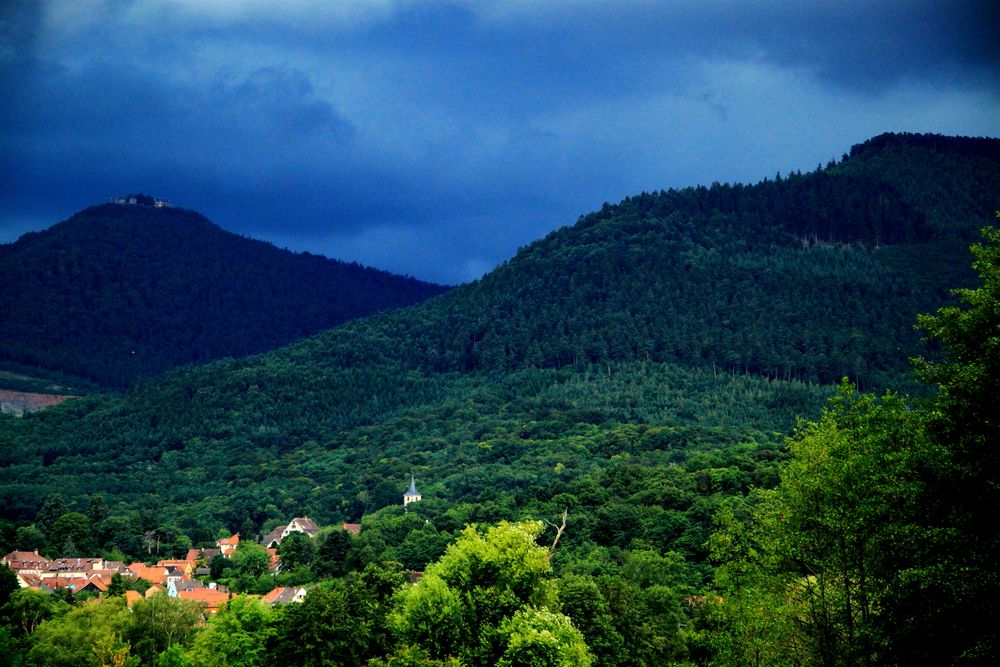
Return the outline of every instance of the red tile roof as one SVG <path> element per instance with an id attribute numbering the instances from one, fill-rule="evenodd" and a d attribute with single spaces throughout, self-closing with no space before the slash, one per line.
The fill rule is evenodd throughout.
<path id="1" fill-rule="evenodd" d="M 221 607 L 227 603 L 229 599 L 229 593 L 220 591 L 216 589 L 204 588 L 190 590 L 178 592 L 178 598 L 203 603 L 208 613 L 214 613 Z"/>
<path id="2" fill-rule="evenodd" d="M 129 570 L 134 573 L 136 577 L 140 578 L 155 584 L 164 584 L 166 577 L 166 569 L 162 567 L 148 567 L 140 563 L 135 563 L 129 566 Z"/>

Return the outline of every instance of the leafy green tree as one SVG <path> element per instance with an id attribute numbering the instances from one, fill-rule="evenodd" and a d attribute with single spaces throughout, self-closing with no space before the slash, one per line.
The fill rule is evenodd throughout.
<path id="1" fill-rule="evenodd" d="M 728 502 L 715 516 L 716 530 L 709 539 L 710 557 L 719 564 L 715 571 L 714 582 L 721 595 L 711 594 L 695 598 L 698 610 L 706 621 L 715 664 L 760 667 L 801 663 L 804 642 L 794 619 L 797 611 L 788 604 L 788 580 L 794 578 L 771 572 L 766 561 L 765 547 L 760 543 L 766 537 L 756 533 L 761 529 L 747 517 L 747 509 Z"/>
<path id="2" fill-rule="evenodd" d="M 23 588 L 13 591 L 2 609 L 3 614 L 21 637 L 31 635 L 43 622 L 67 611 L 69 606 L 47 593 L 29 588 Z"/>
<path id="3" fill-rule="evenodd" d="M 616 628 L 609 606 L 593 577 L 586 575 L 568 575 L 558 579 L 558 591 L 562 612 L 570 618 L 574 626 L 579 629 L 592 652 L 597 664 L 613 666 L 623 663 L 627 656 L 623 638 Z"/>
<path id="4" fill-rule="evenodd" d="M 61 493 L 51 493 L 45 500 L 36 514 L 34 524 L 48 539 L 53 526 L 57 519 L 67 513 L 68 509 Z M 61 548 L 61 544 L 55 546 Z"/>
<path id="5" fill-rule="evenodd" d="M 184 650 L 177 644 L 171 646 L 158 656 L 156 667 L 188 667 L 188 663 L 185 657 Z"/>
<path id="6" fill-rule="evenodd" d="M 374 653 L 372 641 L 372 618 L 377 612 L 377 605 L 358 579 L 354 577 L 326 582 L 311 590 L 301 604 L 287 605 L 279 621 L 269 664 L 294 664 L 308 667 L 331 666 L 362 666 Z"/>
<path id="7" fill-rule="evenodd" d="M 780 610 L 799 627 L 802 658 L 819 665 L 871 664 L 888 659 L 899 650 L 883 623 L 900 613 L 899 587 L 920 574 L 925 554 L 940 547 L 940 536 L 927 525 L 922 506 L 930 491 L 925 484 L 943 451 L 924 436 L 922 414 L 891 393 L 881 399 L 855 394 L 853 386 L 845 383 L 817 423 L 803 423 L 789 442 L 792 457 L 776 490 L 762 492 L 753 517 L 756 528 L 743 530 L 731 514 L 721 514 L 723 530 L 710 540 L 715 557 L 723 561 L 716 580 L 723 586 L 724 607 L 735 607 L 730 616 L 738 624 L 734 631 L 749 641 L 742 647 L 756 655 L 761 646 L 794 626 L 759 617 Z"/>
<path id="8" fill-rule="evenodd" d="M 103 495 L 99 493 L 95 493 L 90 496 L 87 512 L 86 513 L 92 524 L 96 526 L 108 516 L 109 512 Z"/>
<path id="9" fill-rule="evenodd" d="M 278 546 L 278 553 L 281 559 L 280 565 L 283 572 L 288 572 L 300 567 L 309 565 L 316 556 L 316 548 L 313 538 L 303 533 L 296 532 L 287 536 Z"/>
<path id="10" fill-rule="evenodd" d="M 393 648 L 394 638 L 390 620 L 394 598 L 409 580 L 407 574 L 400 563 L 393 561 L 383 561 L 378 563 L 369 563 L 357 577 L 358 586 L 366 592 L 373 604 L 370 608 L 369 625 L 370 636 L 369 643 L 369 653 L 376 655 L 386 654 Z"/>
<path id="11" fill-rule="evenodd" d="M 407 646 L 399 648 L 389 656 L 374 658 L 367 663 L 368 667 L 461 667 L 461 663 L 455 658 L 440 660 L 431 657 L 425 649 L 415 646 Z"/>
<path id="12" fill-rule="evenodd" d="M 217 581 L 230 576 L 226 573 L 232 571 L 234 567 L 232 561 L 221 554 L 217 554 L 209 560 L 210 578 Z"/>
<path id="13" fill-rule="evenodd" d="M 0 609 L 9 601 L 10 597 L 15 591 L 19 590 L 20 586 L 16 573 L 9 567 L 5 564 L 0 564 Z"/>
<path id="14" fill-rule="evenodd" d="M 112 575 L 110 583 L 107 590 L 107 597 L 124 597 L 127 589 L 123 577 L 117 572 Z"/>
<path id="15" fill-rule="evenodd" d="M 351 534 L 345 530 L 332 530 L 322 537 L 316 550 L 312 566 L 313 571 L 319 576 L 341 576 L 349 570 L 349 555 L 354 544 Z"/>
<path id="16" fill-rule="evenodd" d="M 943 353 L 936 358 L 917 360 L 917 372 L 923 380 L 938 387 L 930 406 L 928 429 L 931 437 L 945 448 L 944 465 L 938 469 L 936 495 L 927 497 L 924 510 L 948 536 L 947 563 L 908 592 L 909 613 L 894 628 L 904 639 L 900 647 L 914 660 L 984 664 L 1000 662 L 1000 534 L 992 528 L 1000 502 L 1000 424 L 995 403 L 1000 387 L 1000 228 L 983 228 L 984 241 L 971 247 L 980 284 L 976 288 L 954 290 L 961 304 L 942 308 L 935 314 L 918 317 L 918 325 L 926 331 L 929 340 L 939 345 Z"/>
<path id="17" fill-rule="evenodd" d="M 45 534 L 34 524 L 18 527 L 15 533 L 15 546 L 18 550 L 33 551 L 44 549 L 46 542 Z"/>
<path id="18" fill-rule="evenodd" d="M 79 557 L 93 554 L 96 548 L 93 537 L 93 531 L 90 519 L 84 514 L 76 512 L 71 512 L 62 515 L 53 523 L 49 531 L 50 542 L 55 549 L 67 557 Z M 75 547 L 70 550 L 69 545 Z"/>
<path id="19" fill-rule="evenodd" d="M 589 667 L 593 660 L 582 635 L 565 615 L 546 610 L 528 607 L 517 611 L 511 618 L 504 621 L 500 628 L 501 633 L 506 635 L 506 646 L 500 659 L 496 664 L 502 667 Z"/>
<path id="20" fill-rule="evenodd" d="M 117 551 L 132 559 L 140 559 L 148 556 L 143 539 L 143 532 L 136 516 L 130 516 L 113 515 L 107 517 L 93 527 L 99 548 L 109 551 Z"/>
<path id="21" fill-rule="evenodd" d="M 263 546 L 248 542 L 241 542 L 230 558 L 232 567 L 230 577 L 237 592 L 255 592 L 258 587 L 262 577 L 267 575 L 270 565 L 270 555 Z"/>
<path id="22" fill-rule="evenodd" d="M 202 609 L 196 602 L 170 597 L 162 592 L 137 601 L 132 605 L 132 618 L 125 631 L 125 635 L 133 648 L 133 654 L 138 656 L 146 664 L 154 664 L 160 654 L 175 645 L 184 647 L 190 645 L 196 633 L 197 626 L 202 618 Z"/>
<path id="23" fill-rule="evenodd" d="M 130 646 L 124 638 L 125 629 L 130 621 L 130 614 L 123 599 L 110 599 L 99 603 L 95 601 L 79 605 L 63 616 L 42 623 L 35 631 L 32 640 L 32 646 L 27 656 L 29 664 L 52 667 L 125 665 L 130 655 Z"/>
<path id="24" fill-rule="evenodd" d="M 259 600 L 238 595 L 223 609 L 210 619 L 206 627 L 197 637 L 187 657 L 191 664 L 209 667 L 259 667 L 272 664 L 288 664 L 282 660 L 271 662 L 267 660 L 266 647 L 275 634 L 276 613 L 267 605 Z"/>
<path id="25" fill-rule="evenodd" d="M 505 625 L 518 611 L 530 607 L 543 610 L 559 608 L 555 588 L 552 581 L 548 550 L 538 545 L 536 540 L 543 528 L 542 522 L 502 523 L 480 532 L 472 527 L 466 528 L 440 559 L 429 567 L 416 585 L 403 591 L 394 617 L 403 640 L 424 647 L 436 660 L 455 656 L 466 663 L 476 665 L 497 664 L 507 649 L 513 627 L 521 627 L 529 634 L 530 622 L 515 626 Z"/>

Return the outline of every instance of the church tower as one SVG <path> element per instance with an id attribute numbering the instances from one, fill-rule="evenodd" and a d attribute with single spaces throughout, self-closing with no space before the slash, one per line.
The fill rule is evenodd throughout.
<path id="1" fill-rule="evenodd" d="M 411 473 L 411 481 L 408 490 L 404 493 L 403 500 L 404 507 L 405 506 L 412 502 L 419 502 L 423 496 L 416 490 L 414 476 Z"/>

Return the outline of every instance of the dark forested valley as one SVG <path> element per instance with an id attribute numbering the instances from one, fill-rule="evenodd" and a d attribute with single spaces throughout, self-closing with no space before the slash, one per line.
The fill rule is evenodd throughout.
<path id="1" fill-rule="evenodd" d="M 23 417 L 0 415 L 0 547 L 56 557 L 98 556 L 125 563 L 178 559 L 238 532 L 241 545 L 230 559 L 208 559 L 204 580 L 229 589 L 232 598 L 210 618 L 178 599 L 149 597 L 128 610 L 119 590 L 96 605 L 69 594 L 40 597 L 0 586 L 0 664 L 121 664 L 180 665 L 835 665 L 994 664 L 997 654 L 1000 543 L 985 526 L 998 506 L 997 425 L 988 402 L 997 395 L 1000 237 L 989 229 L 1000 206 L 1000 140 L 887 133 L 854 147 L 838 161 L 750 185 L 726 184 L 644 193 L 605 206 L 527 246 L 483 278 L 416 305 L 357 319 L 270 352 L 166 371 L 116 392 L 99 392 Z M 293 517 L 309 517 L 323 527 L 316 536 L 279 544 L 280 567 L 266 567 L 263 537 Z M 432 295 L 438 288 L 375 273 L 391 289 L 360 301 L 381 310 Z M 107 376 L 67 362 L 79 353 L 54 346 L 28 362 L 120 384 L 144 373 Z M 14 354 L 45 313 L 22 304 L 21 328 L 0 333 L 0 348 Z M 257 596 L 287 585 L 307 588 L 305 602 L 270 607 Z M 211 307 L 223 294 L 187 301 L 183 289 L 168 291 L 165 313 Z M 97 285 L 111 274 L 79 257 L 74 281 Z M 192 212 L 173 212 L 194 236 L 220 233 Z M 190 254 L 210 276 L 241 257 L 200 255 Z M 0 248 L 0 270 L 14 272 L 17 244 Z M 168 633 L 153 619 L 170 611 L 183 632 Z M 150 296 L 170 280 L 147 265 Z M 404 507 L 402 497 L 412 476 L 423 498 Z M 98 206 L 62 224 L 72 231 L 102 210 Z M 86 253 L 53 235 L 49 252 Z M 221 332 L 244 324 L 222 318 L 215 322 Z"/>

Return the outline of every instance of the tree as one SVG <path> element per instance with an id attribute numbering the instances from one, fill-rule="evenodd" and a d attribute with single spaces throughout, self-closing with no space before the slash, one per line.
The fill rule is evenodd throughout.
<path id="1" fill-rule="evenodd" d="M 0 608 L 2 608 L 8 601 L 13 593 L 21 588 L 16 573 L 9 567 L 5 564 L 0 564 Z"/>
<path id="2" fill-rule="evenodd" d="M 617 629 L 608 604 L 593 578 L 588 575 L 568 575 L 559 580 L 559 596 L 562 612 L 568 616 L 580 631 L 594 655 L 597 664 L 613 666 L 624 662 L 626 649 L 622 635 Z"/>
<path id="3" fill-rule="evenodd" d="M 136 559 L 147 555 L 143 537 L 143 532 L 137 516 L 131 516 L 111 515 L 94 525 L 95 534 L 99 547 L 110 552 L 115 550 L 130 558 Z"/>
<path id="4" fill-rule="evenodd" d="M 127 589 L 123 577 L 117 572 L 112 575 L 110 583 L 107 590 L 107 597 L 124 597 Z"/>
<path id="5" fill-rule="evenodd" d="M 232 565 L 232 571 L 235 576 L 234 585 L 238 592 L 247 592 L 256 588 L 258 580 L 269 571 L 271 556 L 263 546 L 249 542 L 241 542 L 230 558 Z"/>
<path id="6" fill-rule="evenodd" d="M 993 528 L 1000 503 L 1000 424 L 995 403 L 1000 393 L 1000 228 L 983 228 L 984 241 L 971 247 L 980 284 L 977 288 L 954 290 L 961 303 L 918 318 L 918 325 L 926 331 L 928 340 L 939 345 L 943 353 L 936 358 L 915 360 L 919 377 L 937 387 L 937 395 L 929 402 L 929 435 L 944 447 L 947 454 L 937 476 L 938 494 L 928 498 L 924 509 L 949 536 L 947 560 L 911 591 L 909 613 L 898 619 L 896 628 L 909 655 L 942 663 L 995 664 L 1000 660 L 1000 536 Z"/>
<path id="7" fill-rule="evenodd" d="M 788 443 L 792 456 L 776 489 L 757 493 L 751 527 L 738 520 L 730 507 L 719 514 L 719 529 L 709 542 L 714 557 L 722 562 L 715 579 L 723 595 L 719 617 L 730 623 L 721 636 L 734 638 L 724 653 L 732 663 L 767 664 L 783 654 L 827 666 L 846 664 L 870 665 L 894 659 L 903 648 L 888 625 L 906 608 L 900 589 L 925 576 L 928 555 L 942 547 L 940 534 L 928 525 L 923 509 L 931 490 L 927 484 L 942 455 L 941 448 L 924 436 L 923 414 L 892 393 L 880 398 L 854 394 L 854 387 L 845 382 L 817 423 L 802 423 Z"/>
<path id="8" fill-rule="evenodd" d="M 42 622 L 64 613 L 68 609 L 68 605 L 53 598 L 50 594 L 28 588 L 22 588 L 13 592 L 7 602 L 2 609 L 3 614 L 19 632 L 21 636 L 31 635 Z"/>
<path id="9" fill-rule="evenodd" d="M 15 547 L 19 550 L 30 551 L 34 551 L 45 548 L 46 538 L 43 532 L 33 524 L 17 528 L 15 534 Z"/>
<path id="10" fill-rule="evenodd" d="M 32 646 L 28 654 L 28 664 L 50 667 L 76 665 L 85 667 L 126 666 L 130 654 L 130 647 L 123 637 L 131 616 L 123 600 L 117 599 L 82 604 L 60 618 L 47 621 L 39 626 L 33 635 Z"/>
<path id="11" fill-rule="evenodd" d="M 296 532 L 289 535 L 278 545 L 278 553 L 281 559 L 280 563 L 282 572 L 289 572 L 303 566 L 308 566 L 314 558 L 316 553 L 316 548 L 312 538 L 305 534 Z"/>
<path id="12" fill-rule="evenodd" d="M 510 649 L 515 634 L 526 652 L 538 648 L 531 638 L 540 625 L 572 626 L 570 621 L 556 611 L 558 605 L 547 549 L 538 545 L 536 540 L 543 528 L 542 522 L 529 522 L 514 524 L 503 522 L 482 532 L 473 527 L 466 528 L 438 561 L 428 566 L 424 575 L 416 585 L 402 592 L 395 614 L 395 622 L 403 639 L 426 649 L 434 659 L 458 658 L 464 663 L 479 665 L 497 664 L 508 650 L 515 650 L 507 659 L 516 661 L 517 649 Z M 550 617 L 520 616 L 516 622 L 512 620 L 518 612 L 530 608 L 558 615 L 563 621 L 553 621 Z M 580 634 L 557 633 L 557 644 L 568 642 L 574 645 Z M 574 648 L 566 646 L 567 654 L 577 655 Z"/>
<path id="13" fill-rule="evenodd" d="M 348 571 L 348 556 L 354 543 L 351 533 L 345 530 L 332 530 L 322 538 L 316 551 L 315 557 L 312 563 L 312 569 L 319 576 L 341 576 Z"/>
<path id="14" fill-rule="evenodd" d="M 590 667 L 592 659 L 582 635 L 565 615 L 547 610 L 528 607 L 519 610 L 501 625 L 500 632 L 506 635 L 506 647 L 497 664 L 501 667 Z"/>
<path id="15" fill-rule="evenodd" d="M 284 659 L 274 663 L 267 660 L 266 647 L 275 633 L 276 614 L 269 606 L 258 600 L 237 595 L 230 603 L 208 622 L 207 627 L 197 637 L 188 655 L 191 663 L 208 667 L 256 667 L 271 664 L 285 664 Z"/>
<path id="16" fill-rule="evenodd" d="M 36 514 L 34 525 L 48 538 L 53 525 L 58 518 L 64 515 L 67 511 L 67 507 L 61 493 L 51 493 L 45 500 Z M 61 548 L 61 544 L 55 546 Z"/>
<path id="17" fill-rule="evenodd" d="M 90 496 L 87 512 L 86 513 L 92 524 L 96 526 L 108 516 L 108 509 L 104 498 L 102 494 L 96 493 Z"/>
<path id="18" fill-rule="evenodd" d="M 378 606 L 356 577 L 323 583 L 311 590 L 301 604 L 288 605 L 279 621 L 270 661 L 265 664 L 293 664 L 307 666 L 362 666 L 374 653 L 372 643 L 372 620 Z"/>
<path id="19" fill-rule="evenodd" d="M 133 653 L 141 658 L 145 664 L 152 664 L 158 656 L 172 646 L 188 646 L 194 638 L 197 626 L 202 617 L 202 610 L 197 602 L 170 597 L 161 592 L 148 598 L 136 601 L 132 607 L 132 618 L 126 630 L 126 635 L 133 647 Z"/>
<path id="20" fill-rule="evenodd" d="M 49 532 L 50 542 L 56 550 L 66 557 L 75 557 L 86 556 L 94 552 L 95 547 L 91 522 L 87 515 L 75 511 L 61 515 L 52 525 Z"/>

